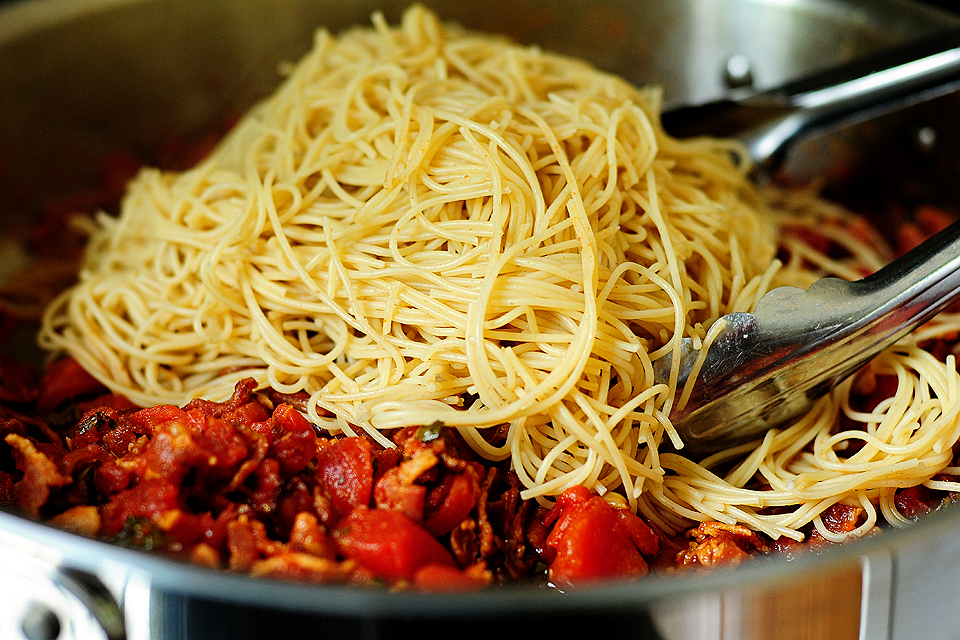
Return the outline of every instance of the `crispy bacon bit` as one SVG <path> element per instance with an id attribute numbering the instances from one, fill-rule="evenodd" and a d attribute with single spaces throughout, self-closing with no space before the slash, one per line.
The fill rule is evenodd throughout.
<path id="1" fill-rule="evenodd" d="M 320 584 L 325 583 L 341 583 L 347 581 L 354 569 L 352 562 L 348 561 L 340 562 L 328 558 L 315 556 L 308 553 L 286 552 L 254 562 L 248 571 L 254 576 L 269 577 Z"/>
<path id="2" fill-rule="evenodd" d="M 200 542 L 190 549 L 188 554 L 188 558 L 190 562 L 196 565 L 210 569 L 217 569 L 221 566 L 222 560 L 220 555 L 216 549 L 211 545 L 204 542 Z"/>
<path id="3" fill-rule="evenodd" d="M 820 516 L 820 520 L 827 531 L 839 535 L 849 533 L 858 527 L 863 520 L 863 507 L 844 504 L 833 504 L 826 508 Z M 807 541 L 807 547 L 821 547 L 831 543 L 820 534 L 818 529 L 813 529 Z"/>
<path id="4" fill-rule="evenodd" d="M 101 519 L 99 511 L 96 506 L 88 505 L 81 505 L 71 508 L 51 518 L 49 521 L 52 525 L 77 534 L 92 537 L 97 535 L 101 527 Z"/>
<path id="5" fill-rule="evenodd" d="M 385 472 L 376 483 L 374 490 L 374 498 L 377 508 L 399 511 L 417 522 L 422 522 L 425 503 L 426 491 L 426 486 L 415 483 L 417 476 L 410 473 L 403 467 L 408 464 L 417 460 L 404 461 L 404 463 Z M 423 453 L 433 456 L 428 451 Z"/>
<path id="6" fill-rule="evenodd" d="M 832 533 L 837 534 L 845 534 L 854 531 L 862 521 L 864 511 L 862 507 L 843 504 L 833 504 L 821 514 L 821 520 L 825 528 Z"/>
<path id="7" fill-rule="evenodd" d="M 290 547 L 295 551 L 304 552 L 320 558 L 335 559 L 337 550 L 332 538 L 320 525 L 316 516 L 311 513 L 305 511 L 298 514 L 291 529 L 290 538 Z"/>
<path id="8" fill-rule="evenodd" d="M 915 521 L 924 516 L 952 502 L 955 498 L 952 494 L 933 490 L 923 485 L 919 485 L 912 487 L 906 488 L 898 492 L 895 498 L 895 504 L 898 511 L 905 517 Z M 933 480 L 957 481 L 955 477 L 938 474 Z"/>
<path id="9" fill-rule="evenodd" d="M 757 553 L 767 553 L 769 549 L 766 543 L 754 532 L 740 525 L 730 525 L 718 522 L 704 522 L 688 534 L 692 539 L 687 549 L 678 552 L 676 560 L 680 566 L 695 566 L 709 568 L 721 566 L 735 566 Z"/>
<path id="10" fill-rule="evenodd" d="M 17 463 L 17 467 L 23 472 L 23 477 L 14 487 L 17 503 L 26 515 L 33 517 L 37 517 L 42 506 L 46 503 L 52 488 L 64 486 L 70 482 L 71 478 L 60 474 L 56 464 L 37 449 L 34 442 L 23 436 L 13 433 L 8 433 L 5 437 L 5 441 L 19 454 Z"/>
<path id="11" fill-rule="evenodd" d="M 864 510 L 858 506 L 839 504 L 835 504 L 826 509 L 821 515 L 821 520 L 825 528 L 832 533 L 839 535 L 848 534 L 857 528 L 864 521 Z M 805 551 L 817 551 L 833 545 L 834 543 L 824 538 L 812 524 L 807 527 L 807 538 L 801 542 L 784 538 L 780 538 L 771 542 L 769 546 L 771 551 L 789 557 L 794 557 Z"/>
<path id="12" fill-rule="evenodd" d="M 502 571 L 506 579 L 517 580 L 528 574 L 530 570 L 531 557 L 536 557 L 537 551 L 529 532 L 535 531 L 540 520 L 532 516 L 531 503 L 520 499 L 521 483 L 516 474 L 511 471 L 502 474 L 496 467 L 488 470 L 481 491 L 481 497 L 478 503 L 479 523 L 484 532 L 484 540 L 487 545 L 494 544 L 498 553 L 488 553 L 483 556 L 487 561 L 503 567 Z"/>

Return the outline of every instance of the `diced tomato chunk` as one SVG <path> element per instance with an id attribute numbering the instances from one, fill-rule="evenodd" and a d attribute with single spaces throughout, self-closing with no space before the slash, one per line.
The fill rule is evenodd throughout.
<path id="1" fill-rule="evenodd" d="M 271 455 L 279 461 L 283 475 L 289 476 L 300 472 L 310 463 L 316 451 L 316 433 L 313 427 L 299 411 L 287 404 L 277 406 L 273 414 L 273 419 L 281 434 L 279 438 L 272 443 L 270 450 Z"/>
<path id="2" fill-rule="evenodd" d="M 552 582 L 561 587 L 582 586 L 605 579 L 636 578 L 645 575 L 649 568 L 642 554 L 653 555 L 659 546 L 658 539 L 650 527 L 629 511 L 613 507 L 601 498 L 590 494 L 584 487 L 572 487 L 559 496 L 556 506 L 546 515 L 546 521 L 557 520 L 545 543 L 557 552 L 547 571 Z"/>
<path id="3" fill-rule="evenodd" d="M 102 533 L 107 536 L 114 536 L 121 531 L 128 518 L 134 517 L 155 518 L 161 513 L 168 510 L 178 508 L 178 488 L 164 479 L 145 480 L 136 487 L 123 491 L 112 498 L 102 509 L 103 524 Z"/>
<path id="4" fill-rule="evenodd" d="M 87 372 L 73 358 L 62 358 L 50 364 L 45 374 L 41 387 L 41 392 L 37 402 L 37 408 L 41 413 L 52 411 L 66 401 L 94 393 L 101 393 L 106 390 L 103 385 Z"/>
<path id="5" fill-rule="evenodd" d="M 336 512 L 341 515 L 347 514 L 357 507 L 369 505 L 373 486 L 373 472 L 370 442 L 362 437 L 349 437 L 331 442 L 317 454 L 316 477 L 327 493 Z"/>
<path id="6" fill-rule="evenodd" d="M 242 425 L 249 425 L 268 420 L 270 415 L 266 408 L 262 405 L 256 402 L 247 402 L 230 411 L 226 412 L 221 418 L 230 423 L 236 423 Z"/>
<path id="7" fill-rule="evenodd" d="M 116 410 L 132 410 L 137 409 L 137 406 L 124 396 L 116 394 L 105 394 L 85 402 L 81 402 L 76 405 L 79 412 L 84 413 L 101 407 L 105 407 Z"/>
<path id="8" fill-rule="evenodd" d="M 401 512 L 417 522 L 422 522 L 423 516 L 426 492 L 426 487 L 422 485 L 405 483 L 401 477 L 401 470 L 396 466 L 387 471 L 378 479 L 374 488 L 374 499 L 377 508 L 389 509 Z"/>
<path id="9" fill-rule="evenodd" d="M 921 226 L 929 235 L 933 235 L 944 229 L 956 220 L 956 216 L 949 213 L 938 207 L 928 204 L 924 204 L 917 207 L 914 213 L 914 216 Z"/>
<path id="10" fill-rule="evenodd" d="M 390 581 L 413 578 L 416 571 L 425 565 L 432 564 L 455 566 L 454 558 L 429 532 L 405 515 L 397 511 L 359 507 L 340 521 L 334 533 L 340 551 L 343 555 L 356 561 L 383 579 Z"/>
<path id="11" fill-rule="evenodd" d="M 415 572 L 412 580 L 415 587 L 429 591 L 470 591 L 484 588 L 490 584 L 490 577 L 486 575 L 477 575 L 450 565 L 445 564 L 429 563 L 421 567 Z"/>
<path id="12" fill-rule="evenodd" d="M 187 413 L 176 406 L 170 405 L 156 405 L 141 410 L 134 413 L 130 416 L 131 421 L 151 434 L 161 425 L 171 420 L 181 419 Z"/>
<path id="13" fill-rule="evenodd" d="M 468 472 L 449 476 L 449 488 L 442 502 L 437 509 L 427 514 L 424 520 L 424 527 L 431 533 L 436 536 L 448 533 L 467 517 L 476 505 L 480 494 L 480 485 L 478 475 L 468 466 Z"/>

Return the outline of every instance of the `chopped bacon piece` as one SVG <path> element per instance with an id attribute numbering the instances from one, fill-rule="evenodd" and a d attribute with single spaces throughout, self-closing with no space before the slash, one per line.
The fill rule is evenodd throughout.
<path id="1" fill-rule="evenodd" d="M 951 502 L 953 498 L 947 493 L 930 489 L 922 484 L 900 490 L 896 495 L 894 500 L 897 509 L 903 516 L 912 520 L 917 520 Z M 935 479 L 957 480 L 953 476 L 936 476 Z"/>
<path id="2" fill-rule="evenodd" d="M 263 513 L 274 513 L 277 508 L 277 501 L 282 483 L 282 479 L 279 462 L 272 458 L 266 458 L 256 467 L 248 478 L 247 485 L 253 485 L 246 488 L 247 504 L 257 511 Z"/>
<path id="3" fill-rule="evenodd" d="M 235 469 L 247 456 L 248 448 L 240 433 L 225 421 L 205 415 L 197 409 L 177 415 L 157 426 L 150 443 L 144 452 L 144 478 L 164 477 L 178 486 L 187 473 L 195 470 L 202 474 L 215 478 L 230 477 Z"/>
<path id="4" fill-rule="evenodd" d="M 317 446 L 317 437 L 313 426 L 304 418 L 302 414 L 290 405 L 283 404 L 276 407 L 271 418 L 275 429 L 280 435 L 272 441 L 269 454 L 280 463 L 281 473 L 285 476 L 290 476 L 298 473 L 306 468 L 316 454 Z M 260 406 L 255 404 L 246 406 Z"/>
<path id="5" fill-rule="evenodd" d="M 251 402 L 254 389 L 258 386 L 253 378 L 246 378 L 237 382 L 233 393 L 230 398 L 223 402 L 218 402 L 202 399 L 195 399 L 183 407 L 184 411 L 198 410 L 207 415 L 214 417 L 223 418 L 231 422 L 240 421 L 232 415 L 234 411 L 246 409 Z"/>
<path id="6" fill-rule="evenodd" d="M 323 557 L 318 557 L 307 553 L 291 552 L 286 552 L 263 559 L 254 561 L 249 568 L 250 575 L 320 584 L 342 583 L 348 579 L 354 568 L 350 561 L 342 562 Z"/>
<path id="7" fill-rule="evenodd" d="M 98 535 L 101 527 L 101 519 L 99 511 L 97 507 L 92 505 L 79 505 L 63 512 L 51 518 L 49 522 L 52 525 L 77 534 L 92 537 Z"/>
<path id="8" fill-rule="evenodd" d="M 849 533 L 856 529 L 862 519 L 864 512 L 862 507 L 843 504 L 834 504 L 827 508 L 821 515 L 821 520 L 828 531 L 835 534 L 840 534 Z"/>
<path id="9" fill-rule="evenodd" d="M 188 558 L 190 562 L 196 565 L 210 569 L 215 569 L 220 568 L 222 561 L 221 555 L 213 546 L 205 542 L 200 542 L 188 551 Z"/>
<path id="10" fill-rule="evenodd" d="M 539 518 L 529 518 L 531 503 L 520 498 L 521 482 L 513 471 L 502 473 L 494 466 L 488 470 L 481 488 L 481 495 L 477 505 L 478 527 L 482 533 L 481 557 L 492 566 L 503 566 L 502 574 L 511 579 L 517 579 L 529 574 L 533 560 L 539 550 L 535 542 L 538 532 L 542 532 L 540 548 L 545 544 L 546 528 Z"/>
<path id="11" fill-rule="evenodd" d="M 56 464 L 39 450 L 33 441 L 15 433 L 8 433 L 4 440 L 19 453 L 17 466 L 23 473 L 23 477 L 14 487 L 17 502 L 20 509 L 29 517 L 37 517 L 42 506 L 46 503 L 52 488 L 64 486 L 70 482 L 71 478 L 60 473 Z"/>
<path id="12" fill-rule="evenodd" d="M 317 518 L 311 513 L 304 511 L 297 515 L 290 533 L 290 545 L 292 549 L 310 554 L 317 557 L 332 559 L 336 558 L 337 551 L 336 546 L 331 536 L 320 525 Z"/>
<path id="13" fill-rule="evenodd" d="M 708 568 L 723 566 L 735 566 L 757 553 L 766 553 L 769 547 L 756 533 L 740 525 L 730 525 L 718 522 L 703 522 L 694 530 L 690 532 L 692 541 L 687 549 L 680 551 L 677 555 L 677 563 L 682 566 L 698 566 Z"/>
<path id="14" fill-rule="evenodd" d="M 374 488 L 374 500 L 377 508 L 394 510 L 403 513 L 416 522 L 422 522 L 426 495 L 426 486 L 414 483 L 415 478 L 408 481 L 405 479 L 407 475 L 401 465 L 388 470 L 378 479 Z"/>
<path id="15" fill-rule="evenodd" d="M 270 539 L 262 522 L 241 514 L 237 519 L 231 521 L 227 524 L 226 539 L 226 544 L 229 554 L 228 565 L 230 569 L 238 571 L 250 571 L 258 560 L 276 555 L 282 547 Z"/>

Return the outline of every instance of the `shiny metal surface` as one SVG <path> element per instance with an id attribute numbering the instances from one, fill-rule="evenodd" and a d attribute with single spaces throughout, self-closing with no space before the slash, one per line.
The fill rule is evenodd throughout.
<path id="1" fill-rule="evenodd" d="M 102 585 L 123 615 L 123 632 L 130 640 L 300 635 L 371 638 L 508 636 L 519 627 L 544 635 L 563 634 L 584 621 L 615 637 L 786 638 L 792 621 L 800 630 L 791 637 L 824 637 L 838 611 L 849 617 L 862 610 L 855 633 L 865 640 L 908 637 L 927 617 L 928 605 L 959 580 L 960 546 L 955 535 L 960 513 L 941 513 L 905 531 L 892 532 L 825 554 L 789 562 L 760 560 L 736 571 L 684 577 L 662 577 L 564 594 L 532 587 L 453 595 L 400 593 L 275 582 L 202 569 L 85 539 L 0 512 L 0 567 L 13 570 L 6 557 L 87 575 L 85 585 Z M 337 30 L 366 21 L 376 8 L 395 21 L 407 2 L 388 0 L 21 0 L 0 9 L 0 225 L 4 241 L 0 261 L 15 270 L 31 260 L 22 249 L 40 208 L 56 197 L 98 184 L 100 161 L 120 145 L 149 161 L 170 136 L 199 140 L 247 108 L 279 83 L 278 64 L 303 55 L 318 24 Z M 696 103 L 725 97 L 734 83 L 767 89 L 830 65 L 957 24 L 955 17 L 897 0 L 476 0 L 469 2 L 425 1 L 445 18 L 585 58 L 632 81 L 663 85 L 665 104 Z M 879 148 L 894 154 L 901 132 L 893 121 L 871 131 L 856 131 L 854 146 L 833 137 L 801 145 L 784 169 L 798 179 L 814 174 L 830 184 L 851 174 L 831 170 L 839 156 L 851 167 Z M 935 152 L 950 144 L 955 104 L 950 102 L 944 119 L 934 104 L 921 118 L 939 140 L 926 162 L 941 163 Z M 946 639 L 945 630 L 960 628 L 960 606 L 943 606 L 926 637 Z M 21 627 L 27 600 L 10 599 L 0 609 Z M 53 578 L 50 569 L 29 571 L 37 579 Z M 797 600 L 799 593 L 823 593 L 823 598 Z M 829 611 L 816 605 L 827 600 L 835 606 Z M 79 610 L 78 621 L 97 617 Z M 29 337 L 15 351 L 28 350 Z"/>
<path id="2" fill-rule="evenodd" d="M 130 145 L 147 157 L 170 133 L 199 135 L 250 106 L 279 83 L 278 64 L 299 58 L 308 48 L 314 28 L 322 24 L 334 30 L 369 22 L 369 13 L 380 8 L 395 21 L 407 0 L 258 0 L 250 3 L 173 0 L 22 0 L 5 8 L 0 19 L 0 87 L 0 141 L 4 141 L 4 172 L 0 172 L 0 222 L 21 226 L 42 199 L 84 187 L 96 180 L 96 159 L 118 144 Z M 728 93 L 724 70 L 732 54 L 750 63 L 753 88 L 769 88 L 855 56 L 937 31 L 955 20 L 946 14 L 890 0 L 796 0 L 789 2 L 754 0 L 541 0 L 456 2 L 427 0 L 444 17 L 589 60 L 638 84 L 655 83 L 663 87 L 665 105 L 694 104 L 722 98 Z M 71 174 L 39 182 L 40 169 L 55 157 L 74 165 Z"/>
<path id="3" fill-rule="evenodd" d="M 956 91 L 960 83 L 960 30 L 948 29 L 942 32 L 868 55 L 809 77 L 790 82 L 783 86 L 759 92 L 743 88 L 750 70 L 738 54 L 730 59 L 725 72 L 731 87 L 730 97 L 700 105 L 683 105 L 663 114 L 663 125 L 668 132 L 679 137 L 707 134 L 734 137 L 742 141 L 758 172 L 767 176 L 776 170 L 793 144 L 801 138 L 869 118 Z"/>
<path id="4" fill-rule="evenodd" d="M 781 286 L 762 297 L 754 313 L 733 313 L 720 318 L 725 324 L 706 353 L 692 347 L 692 339 L 684 338 L 678 386 L 685 387 L 694 367 L 700 366 L 688 404 L 671 412 L 672 422 L 692 451 L 710 452 L 762 437 L 765 432 L 801 414 L 815 401 L 887 347 L 955 302 L 960 296 L 960 222 L 956 223 L 870 276 L 853 282 L 828 277 L 816 282 L 807 290 Z M 672 360 L 669 354 L 654 363 L 659 380 L 666 382 Z"/>

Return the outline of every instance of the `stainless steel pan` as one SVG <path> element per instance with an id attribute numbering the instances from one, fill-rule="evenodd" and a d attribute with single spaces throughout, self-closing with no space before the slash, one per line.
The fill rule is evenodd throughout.
<path id="1" fill-rule="evenodd" d="M 894 531 L 823 554 L 790 561 L 764 558 L 734 571 L 657 578 L 566 593 L 525 586 L 461 595 L 399 593 L 284 583 L 209 571 L 93 541 L 0 512 L 0 638 L 156 638 L 362 637 L 367 638 L 513 636 L 515 632 L 570 636 L 586 624 L 588 631 L 621 637 L 704 638 L 949 638 L 959 630 L 960 510 L 946 511 L 903 531 Z M 119 142 L 148 157 L 170 135 L 201 137 L 267 94 L 278 82 L 277 64 L 304 54 L 316 25 L 337 29 L 367 21 L 372 10 L 381 9 L 394 21 L 405 2 L 313 0 L 25 0 L 0 7 L 0 277 L 6 277 L 27 260 L 20 242 L 43 202 L 95 183 L 95 162 Z M 667 105 L 713 100 L 748 81 L 760 90 L 871 51 L 955 25 L 959 21 L 943 12 L 893 0 L 480 0 L 454 2 L 426 1 L 444 17 L 586 58 L 637 83 L 662 84 Z M 818 137 L 797 146 L 782 171 L 788 178 L 803 181 L 815 176 L 837 195 L 887 176 L 855 204 L 868 206 L 892 198 L 952 198 L 960 159 L 953 129 L 957 98 L 951 95 L 859 127 Z M 37 357 L 27 339 L 4 347 L 25 357 Z"/>

